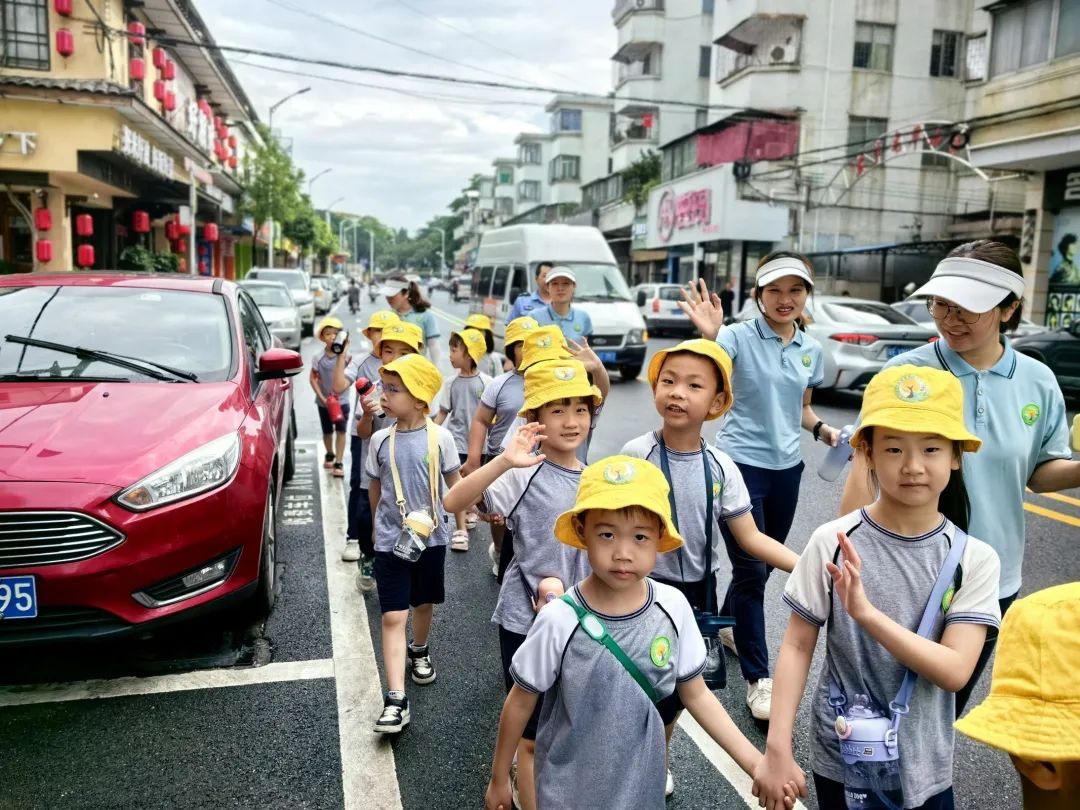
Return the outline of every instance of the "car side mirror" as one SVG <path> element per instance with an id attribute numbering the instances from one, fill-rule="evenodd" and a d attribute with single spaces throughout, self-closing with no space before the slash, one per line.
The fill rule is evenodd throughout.
<path id="1" fill-rule="evenodd" d="M 282 348 L 271 348 L 264 352 L 258 359 L 258 370 L 255 376 L 257 381 L 262 381 L 274 379 L 282 379 L 299 374 L 303 369 L 303 360 L 300 353 Z"/>
<path id="2" fill-rule="evenodd" d="M 638 307 L 642 307 L 646 305 L 647 300 L 647 296 L 646 291 L 640 290 L 637 294 L 636 303 Z"/>

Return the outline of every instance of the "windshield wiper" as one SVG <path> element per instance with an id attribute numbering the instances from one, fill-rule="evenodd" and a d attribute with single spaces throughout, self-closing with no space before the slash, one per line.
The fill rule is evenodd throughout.
<path id="1" fill-rule="evenodd" d="M 199 378 L 194 373 L 177 369 L 148 360 L 120 355 L 101 350 L 91 349 L 13 335 L 5 335 L 5 341 L 73 355 L 83 360 L 103 362 L 131 370 L 162 381 L 171 381 L 170 377 L 162 373 L 164 371 L 176 378 L 197 382 Z"/>

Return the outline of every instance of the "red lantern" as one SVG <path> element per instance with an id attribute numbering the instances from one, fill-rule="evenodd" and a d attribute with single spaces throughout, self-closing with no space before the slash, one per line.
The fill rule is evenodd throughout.
<path id="1" fill-rule="evenodd" d="M 219 238 L 219 230 L 217 224 L 213 223 L 208 223 L 203 226 L 203 240 L 209 242 L 216 242 Z"/>
<path id="2" fill-rule="evenodd" d="M 182 239 L 176 242 L 174 249 L 176 253 L 181 254 L 185 254 L 187 251 L 187 242 Z"/>
<path id="3" fill-rule="evenodd" d="M 73 4 L 72 0 L 55 0 L 54 5 L 54 9 L 58 15 L 66 17 L 71 15 L 73 8 Z"/>
<path id="4" fill-rule="evenodd" d="M 204 99 L 200 99 L 198 102 L 198 107 L 205 117 L 210 118 L 212 117 L 212 111 L 210 106 L 208 102 Z"/>
<path id="5" fill-rule="evenodd" d="M 155 48 L 153 54 L 153 65 L 160 70 L 164 68 L 167 61 L 167 56 L 166 51 L 162 48 Z"/>
<path id="6" fill-rule="evenodd" d="M 155 80 L 153 84 L 153 93 L 155 98 L 159 101 L 165 101 L 166 93 L 165 83 L 161 80 Z"/>
<path id="7" fill-rule="evenodd" d="M 132 228 L 137 233 L 148 233 L 150 230 L 150 217 L 147 211 L 138 210 L 133 213 Z"/>
<path id="8" fill-rule="evenodd" d="M 35 210 L 34 216 L 35 228 L 39 231 L 49 231 L 52 226 L 52 215 L 49 209 L 43 207 Z"/>
<path id="9" fill-rule="evenodd" d="M 235 154 L 228 157 L 228 164 L 231 169 L 236 170 L 238 167 L 238 158 Z"/>
<path id="10" fill-rule="evenodd" d="M 51 261 L 53 256 L 53 250 L 51 241 L 47 239 L 39 239 L 36 243 L 36 255 L 37 261 L 43 263 Z"/>
<path id="11" fill-rule="evenodd" d="M 180 228 L 178 224 L 175 220 L 169 220 L 165 226 L 165 234 L 167 239 L 171 242 L 176 241 L 180 235 Z"/>
<path id="12" fill-rule="evenodd" d="M 177 105 L 175 93 L 167 90 L 164 101 L 164 106 L 167 111 L 174 111 Z"/>
<path id="13" fill-rule="evenodd" d="M 62 28 L 57 30 L 55 39 L 56 41 L 56 49 L 59 54 L 65 58 L 71 55 L 74 51 L 74 40 L 72 32 L 67 29 Z"/>
<path id="14" fill-rule="evenodd" d="M 191 231 L 191 226 L 185 224 L 179 223 L 178 226 L 180 236 L 183 237 L 190 235 Z"/>
<path id="15" fill-rule="evenodd" d="M 133 21 L 128 23 L 127 28 L 129 36 L 129 44 L 134 45 L 143 46 L 145 42 L 146 29 L 144 24 Z"/>
<path id="16" fill-rule="evenodd" d="M 85 268 L 93 266 L 95 262 L 95 249 L 93 245 L 87 244 L 80 244 L 77 249 L 77 257 L 76 262 L 79 267 Z"/>
<path id="17" fill-rule="evenodd" d="M 228 144 L 231 149 L 235 150 L 238 144 L 237 137 L 234 135 L 228 135 Z"/>
<path id="18" fill-rule="evenodd" d="M 88 237 L 93 235 L 93 219 L 91 215 L 87 214 L 81 214 L 76 216 L 75 221 L 77 235 L 81 237 Z"/>
<path id="19" fill-rule="evenodd" d="M 221 116 L 215 116 L 213 120 L 213 125 L 219 137 L 223 126 L 223 122 Z"/>
<path id="20" fill-rule="evenodd" d="M 131 79 L 135 81 L 142 81 L 145 77 L 145 60 L 139 57 L 133 57 L 130 61 L 129 71 Z"/>
<path id="21" fill-rule="evenodd" d="M 166 80 L 174 80 L 176 76 L 176 68 L 174 60 L 167 60 L 163 70 L 163 75 Z"/>

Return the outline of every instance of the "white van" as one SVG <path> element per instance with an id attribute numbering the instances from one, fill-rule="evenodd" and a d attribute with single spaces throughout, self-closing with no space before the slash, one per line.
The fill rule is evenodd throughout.
<path id="1" fill-rule="evenodd" d="M 491 318 L 496 336 L 502 339 L 505 329 L 506 317 L 518 295 L 534 290 L 536 266 L 543 261 L 573 267 L 577 280 L 573 305 L 589 313 L 594 331 L 589 343 L 606 367 L 620 370 L 623 379 L 637 379 L 644 363 L 647 337 L 645 323 L 602 233 L 597 228 L 556 224 L 509 226 L 486 232 L 482 236 L 473 273 L 470 312 L 480 312 Z"/>

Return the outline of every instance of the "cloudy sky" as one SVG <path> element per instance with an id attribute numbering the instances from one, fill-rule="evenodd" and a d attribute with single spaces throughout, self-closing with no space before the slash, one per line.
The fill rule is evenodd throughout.
<path id="1" fill-rule="evenodd" d="M 316 208 L 345 197 L 333 210 L 373 215 L 390 225 L 412 229 L 443 212 L 474 172 L 490 172 L 494 157 L 515 155 L 514 138 L 520 131 L 539 131 L 548 128 L 543 106 L 551 96 L 418 81 L 248 56 L 226 55 L 264 123 L 270 104 L 310 84 L 311 90 L 276 110 L 273 127 L 293 141 L 293 157 L 310 177 L 327 168 L 333 170 L 315 182 L 311 191 Z M 612 0 L 238 0 L 197 0 L 197 5 L 218 43 L 384 68 L 601 93 L 610 91 L 615 32 L 611 19 Z M 267 69 L 302 72 L 338 80 L 291 75 Z M 395 88 L 402 92 L 359 86 L 348 82 Z"/>

